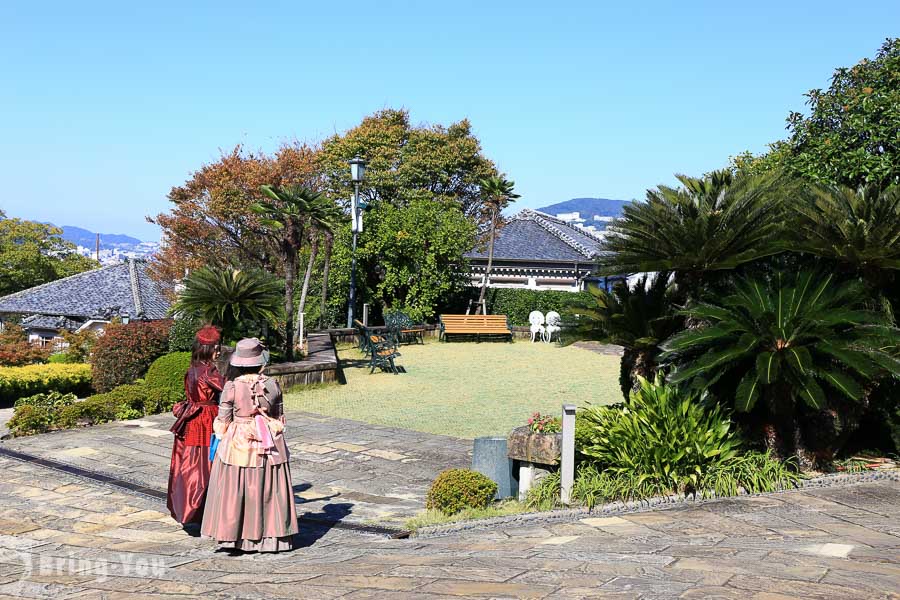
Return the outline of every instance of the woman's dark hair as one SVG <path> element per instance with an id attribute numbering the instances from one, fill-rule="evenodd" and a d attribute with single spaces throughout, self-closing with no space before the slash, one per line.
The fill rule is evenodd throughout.
<path id="1" fill-rule="evenodd" d="M 219 347 L 219 344 L 204 344 L 195 339 L 192 346 L 191 365 L 193 366 L 197 366 L 201 364 L 208 364 L 212 362 L 215 354 Z"/>
<path id="2" fill-rule="evenodd" d="M 243 375 L 250 374 L 259 374 L 261 370 L 261 366 L 236 366 L 229 364 L 226 375 L 226 381 L 232 381 Z"/>

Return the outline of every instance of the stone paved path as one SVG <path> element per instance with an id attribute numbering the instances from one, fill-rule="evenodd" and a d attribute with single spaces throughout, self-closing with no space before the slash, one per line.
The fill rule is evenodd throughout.
<path id="1" fill-rule="evenodd" d="M 900 598 L 900 484 L 887 482 L 733 499 L 631 515 L 479 530 L 435 538 L 396 540 L 324 528 L 302 528 L 303 547 L 285 555 L 231 555 L 212 552 L 210 541 L 189 536 L 168 518 L 159 502 L 110 489 L 34 465 L 0 457 L 0 598 L 249 598 L 370 598 L 431 600 L 469 598 L 750 598 L 761 600 L 796 598 Z"/>
<path id="2" fill-rule="evenodd" d="M 291 411 L 286 432 L 291 452 L 292 474 L 300 512 L 328 512 L 329 518 L 353 522 L 396 524 L 422 510 L 427 487 L 442 469 L 471 466 L 471 441 Z M 2 441 L 4 447 L 113 476 L 151 488 L 166 490 L 172 438 L 168 429 L 174 419 L 169 415 L 157 415 L 141 419 Z"/>

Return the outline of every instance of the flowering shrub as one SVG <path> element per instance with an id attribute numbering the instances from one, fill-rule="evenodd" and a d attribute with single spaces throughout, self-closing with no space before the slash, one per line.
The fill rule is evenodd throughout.
<path id="1" fill-rule="evenodd" d="M 0 366 L 20 366 L 43 362 L 47 360 L 51 352 L 50 347 L 42 348 L 29 343 L 23 329 L 16 325 L 8 324 L 0 334 Z"/>
<path id="2" fill-rule="evenodd" d="M 538 412 L 534 412 L 527 422 L 530 429 L 533 433 L 557 433 L 561 431 L 561 423 L 558 417 L 547 415 L 543 415 Z"/>
<path id="3" fill-rule="evenodd" d="M 52 391 L 63 393 L 74 393 L 80 395 L 88 393 L 91 386 L 91 366 L 84 364 L 37 364 L 17 367 L 0 367 L 0 401 L 10 402 L 25 397 Z"/>
<path id="4" fill-rule="evenodd" d="M 155 359 L 167 352 L 169 344 L 169 332 L 172 321 L 153 321 L 149 322 L 133 322 L 126 325 L 120 324 L 110 324 L 103 335 L 99 337 L 94 345 L 92 357 L 94 388 L 99 392 L 107 392 L 120 385 L 131 383 L 143 375 Z"/>

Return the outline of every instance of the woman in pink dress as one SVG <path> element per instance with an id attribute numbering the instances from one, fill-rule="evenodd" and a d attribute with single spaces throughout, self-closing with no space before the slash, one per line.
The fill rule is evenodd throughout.
<path id="1" fill-rule="evenodd" d="M 220 549 L 267 552 L 290 550 L 295 546 L 294 536 L 298 533 L 297 517 L 290 472 L 288 448 L 283 435 L 284 419 L 281 388 L 276 381 L 261 374 L 269 357 L 258 338 L 240 340 L 230 359 L 231 368 L 222 393 L 218 415 L 213 425 L 215 433 L 220 439 L 214 460 L 201 532 L 203 536 L 215 539 Z"/>
<path id="2" fill-rule="evenodd" d="M 194 340 L 190 367 L 184 378 L 186 401 L 177 404 L 174 411 L 177 420 L 170 430 L 175 434 L 169 476 L 167 502 L 172 518 L 182 524 L 199 524 L 202 520 L 204 506 L 210 474 L 209 449 L 213 422 L 218 412 L 219 395 L 224 385 L 224 379 L 213 363 L 219 353 L 220 334 L 213 326 L 206 326 L 197 333 Z"/>

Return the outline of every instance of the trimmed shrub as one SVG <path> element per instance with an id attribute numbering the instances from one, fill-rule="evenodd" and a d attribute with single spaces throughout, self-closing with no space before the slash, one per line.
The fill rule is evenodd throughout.
<path id="1" fill-rule="evenodd" d="M 185 375 L 190 367 L 191 352 L 175 352 L 163 356 L 155 360 L 151 365 L 144 379 L 148 389 L 165 391 L 173 395 L 180 400 L 185 398 L 184 381 Z"/>
<path id="2" fill-rule="evenodd" d="M 193 343 L 197 331 L 202 327 L 202 321 L 198 318 L 192 315 L 176 316 L 169 333 L 169 345 L 168 350 L 170 353 L 179 352 L 191 352 Z"/>
<path id="3" fill-rule="evenodd" d="M 148 415 L 161 413 L 171 411 L 175 404 L 185 398 L 183 390 L 178 393 L 172 391 L 164 388 L 146 388 L 144 400 L 144 413 Z"/>
<path id="4" fill-rule="evenodd" d="M 80 362 L 73 357 L 71 357 L 68 353 L 63 352 L 50 355 L 47 361 L 50 364 L 72 364 Z"/>
<path id="5" fill-rule="evenodd" d="M 48 430 L 53 420 L 50 412 L 45 407 L 25 405 L 17 408 L 12 418 L 8 421 L 7 426 L 14 436 L 30 435 L 44 432 Z"/>
<path id="6" fill-rule="evenodd" d="M 532 311 L 537 310 L 545 314 L 550 311 L 555 311 L 562 314 L 566 308 L 592 301 L 592 296 L 587 292 L 570 292 L 551 290 L 534 290 L 511 288 L 489 288 L 486 297 L 489 314 L 506 314 L 511 326 L 529 326 L 528 316 Z"/>
<path id="7" fill-rule="evenodd" d="M 436 509 L 447 515 L 451 515 L 468 508 L 485 508 L 492 502 L 497 492 L 497 484 L 481 473 L 466 469 L 448 469 L 439 474 L 432 484 L 427 494 L 426 505 L 427 509 Z"/>
<path id="8" fill-rule="evenodd" d="M 39 364 L 16 367 L 0 367 L 0 402 L 11 402 L 20 398 L 53 391 L 64 393 L 74 393 L 78 395 L 83 395 L 89 392 L 91 386 L 92 374 L 91 366 L 86 364 Z"/>
<path id="9" fill-rule="evenodd" d="M 76 403 L 61 410 L 54 424 L 64 428 L 68 428 L 83 425 L 92 425 L 117 420 L 137 418 L 144 415 L 143 409 L 146 397 L 146 387 L 142 384 L 129 384 L 115 388 L 109 392 L 92 396 L 83 401 Z"/>
<path id="10" fill-rule="evenodd" d="M 151 321 L 149 322 L 133 322 L 126 325 L 118 324 L 110 324 L 103 335 L 99 337 L 94 346 L 92 358 L 94 388 L 99 392 L 107 392 L 118 386 L 131 383 L 143 376 L 154 360 L 167 352 L 169 344 L 169 331 L 171 327 L 171 321 Z"/>

